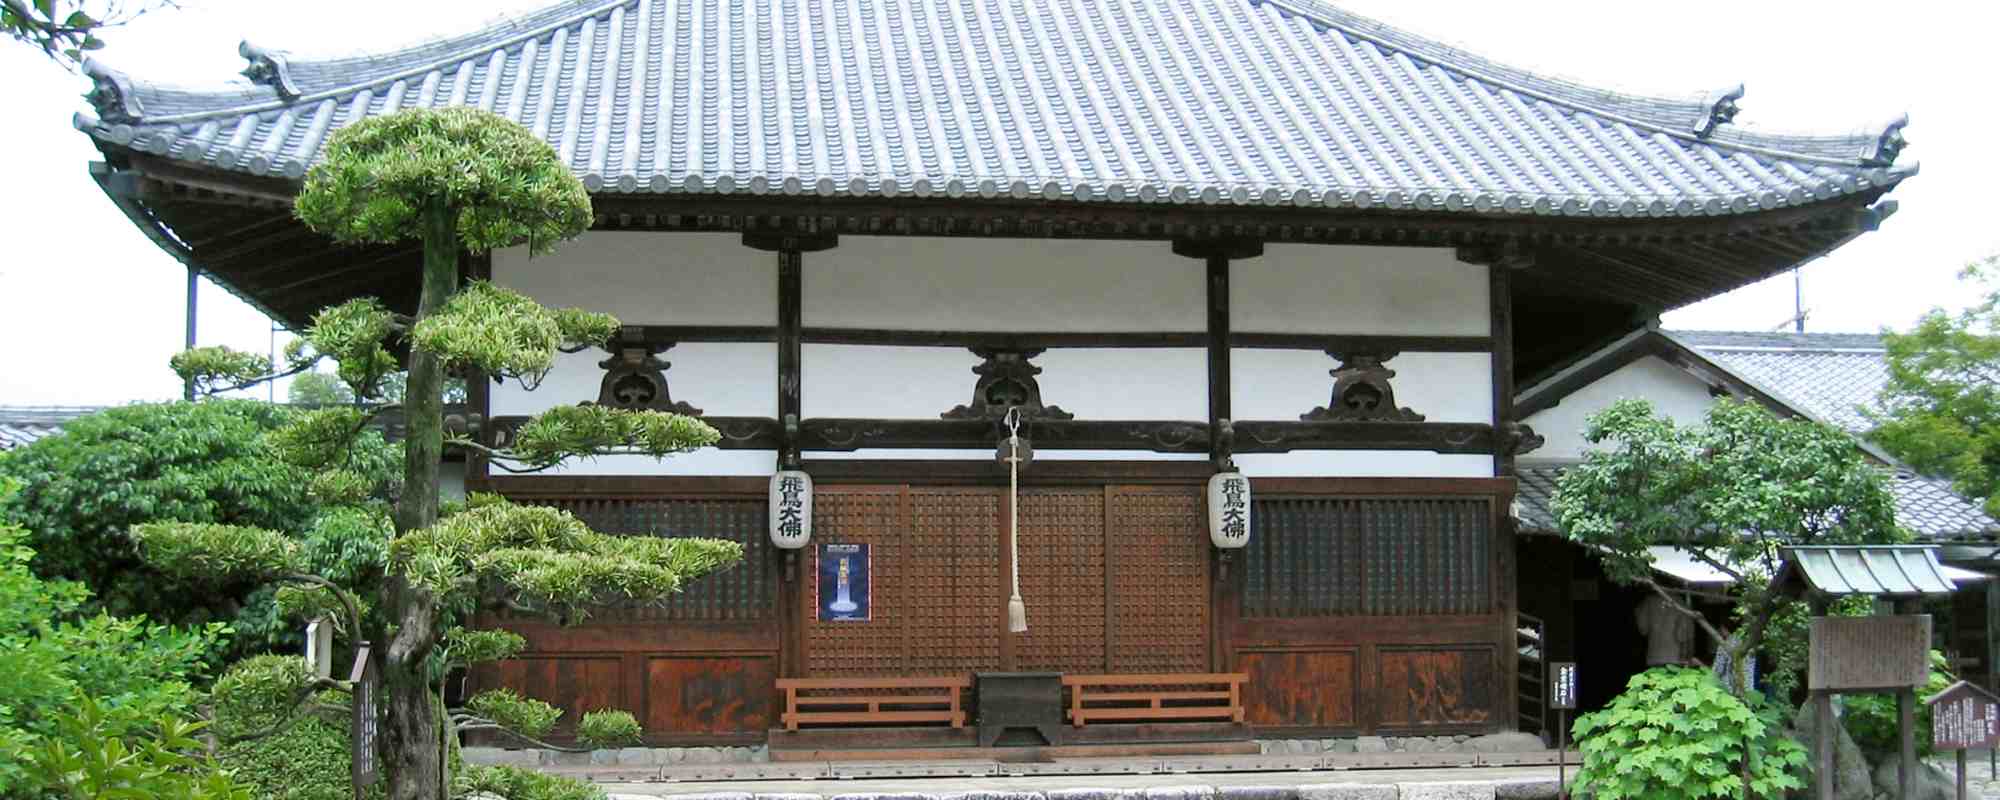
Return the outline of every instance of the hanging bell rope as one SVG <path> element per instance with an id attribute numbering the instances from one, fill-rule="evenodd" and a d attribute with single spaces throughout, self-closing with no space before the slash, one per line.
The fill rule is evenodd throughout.
<path id="1" fill-rule="evenodd" d="M 1009 533 L 1010 556 L 1011 594 L 1008 604 L 1008 630 L 1013 633 L 1023 633 L 1027 631 L 1027 625 L 1025 605 L 1020 589 L 1020 563 L 1018 553 L 1018 525 L 1019 509 L 1018 482 L 1021 460 L 1019 429 L 1020 423 L 1020 407 L 1008 408 L 1004 420 L 1009 433 L 1006 460 L 1010 467 Z"/>

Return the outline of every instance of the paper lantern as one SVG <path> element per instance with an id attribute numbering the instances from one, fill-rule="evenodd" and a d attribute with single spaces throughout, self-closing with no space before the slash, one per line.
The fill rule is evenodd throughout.
<path id="1" fill-rule="evenodd" d="M 1251 494 L 1248 480 L 1241 472 L 1222 472 L 1211 477 L 1207 489 L 1209 528 L 1213 545 L 1221 549 L 1239 549 L 1247 545 L 1250 537 L 1250 514 Z"/>
<path id="2" fill-rule="evenodd" d="M 803 547 L 810 541 L 813 516 L 813 485 L 811 477 L 807 473 L 797 470 L 784 470 L 776 473 L 771 480 L 769 492 L 769 534 L 773 545 L 781 549 L 791 550 Z"/>

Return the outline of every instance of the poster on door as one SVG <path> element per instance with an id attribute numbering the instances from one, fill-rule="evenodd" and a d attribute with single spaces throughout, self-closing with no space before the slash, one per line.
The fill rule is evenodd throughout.
<path id="1" fill-rule="evenodd" d="M 865 543 L 820 543 L 817 554 L 817 592 L 818 620 L 823 621 L 868 621 L 870 617 L 870 545 Z"/>

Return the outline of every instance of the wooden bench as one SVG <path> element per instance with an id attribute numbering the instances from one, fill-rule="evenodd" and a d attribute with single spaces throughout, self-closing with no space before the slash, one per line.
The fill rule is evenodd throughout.
<path id="1" fill-rule="evenodd" d="M 801 725 L 839 725 L 944 723 L 953 728 L 963 728 L 966 723 L 963 698 L 971 687 L 970 675 L 957 677 L 778 679 L 775 685 L 786 695 L 782 721 L 787 731 L 798 731 Z"/>
<path id="2" fill-rule="evenodd" d="M 1245 720 L 1240 690 L 1247 679 L 1246 673 L 1211 673 L 1207 674 L 1156 674 L 1064 675 L 1062 681 L 1070 694 L 1068 719 L 1078 729 L 1093 721 L 1155 721 L 1220 720 L 1241 723 Z"/>

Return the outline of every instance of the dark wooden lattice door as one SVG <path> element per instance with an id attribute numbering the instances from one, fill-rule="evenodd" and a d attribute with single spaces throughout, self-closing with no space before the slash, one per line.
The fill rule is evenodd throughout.
<path id="1" fill-rule="evenodd" d="M 804 615 L 806 673 L 812 677 L 951 674 L 994 669 L 1048 670 L 1074 672 L 1206 672 L 1209 660 L 1208 549 L 1199 487 L 1101 487 L 1023 489 L 1019 529 L 1022 591 L 1028 605 L 1029 631 L 1004 643 L 1006 491 L 985 487 L 822 486 L 815 496 L 815 541 L 871 544 L 871 618 L 864 622 L 821 622 L 812 605 L 817 589 L 808 569 Z"/>

